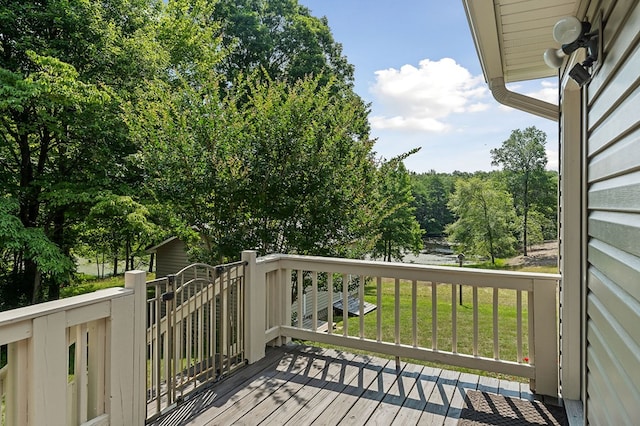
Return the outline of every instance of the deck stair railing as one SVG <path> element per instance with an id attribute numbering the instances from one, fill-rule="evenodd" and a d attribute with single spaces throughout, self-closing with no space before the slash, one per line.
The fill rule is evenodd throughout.
<path id="1" fill-rule="evenodd" d="M 192 392 L 216 381 L 244 364 L 244 262 L 237 262 L 216 266 L 193 264 L 173 275 L 147 282 L 147 362 L 148 368 L 147 385 L 147 418 L 153 419 L 185 398 Z"/>
<path id="2" fill-rule="evenodd" d="M 289 255 L 273 255 L 257 258 L 255 252 L 243 252 L 243 259 L 248 262 L 247 273 L 251 278 L 247 296 L 252 318 L 267 318 L 264 325 L 253 325 L 252 335 L 258 335 L 262 326 L 264 343 L 279 345 L 293 338 L 330 344 L 395 356 L 529 378 L 531 389 L 538 393 L 558 397 L 557 294 L 560 276 L 556 274 L 525 273 L 316 257 Z M 358 308 L 350 315 L 333 309 L 333 291 L 327 291 L 330 298 L 326 312 L 315 308 L 318 293 L 330 289 L 341 292 L 343 300 L 356 297 Z M 291 316 L 291 306 L 301 302 L 302 293 L 312 300 L 312 317 L 307 326 L 299 316 Z M 261 357 L 260 337 L 252 337 L 247 350 L 249 360 Z M 376 304 L 376 309 L 367 313 L 366 305 Z M 464 304 L 460 306 L 459 289 L 464 293 Z M 327 319 L 319 323 L 320 316 Z"/>

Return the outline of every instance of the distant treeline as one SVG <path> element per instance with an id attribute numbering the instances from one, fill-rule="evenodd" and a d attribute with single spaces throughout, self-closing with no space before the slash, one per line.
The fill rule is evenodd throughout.
<path id="1" fill-rule="evenodd" d="M 451 173 L 443 173 L 432 170 L 425 173 L 411 173 L 411 179 L 412 193 L 414 197 L 415 215 L 417 220 L 427 237 L 446 237 L 446 227 L 455 222 L 456 218 L 448 205 L 450 199 L 455 190 L 455 182 L 460 179 L 465 180 L 476 177 L 502 188 L 506 187 L 507 177 L 504 171 L 491 171 L 465 172 L 455 171 Z M 541 194 L 535 206 L 535 211 L 540 213 L 542 236 L 544 240 L 557 239 L 557 187 L 558 173 L 554 171 L 546 171 L 544 185 L 541 189 Z"/>

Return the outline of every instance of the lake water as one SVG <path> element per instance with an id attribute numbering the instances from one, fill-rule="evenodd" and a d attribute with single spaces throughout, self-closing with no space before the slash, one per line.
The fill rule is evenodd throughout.
<path id="1" fill-rule="evenodd" d="M 457 254 L 455 254 L 450 246 L 444 238 L 430 238 L 425 241 L 425 247 L 418 256 L 409 253 L 404 256 L 403 263 L 412 263 L 430 265 L 448 265 L 457 266 L 458 264 Z"/>

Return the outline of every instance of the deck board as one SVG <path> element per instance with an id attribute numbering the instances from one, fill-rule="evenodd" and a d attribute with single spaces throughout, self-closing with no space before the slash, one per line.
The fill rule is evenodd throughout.
<path id="1" fill-rule="evenodd" d="M 406 400 L 408 395 L 416 384 L 422 370 L 422 366 L 411 364 L 406 364 L 403 369 L 401 374 L 397 377 L 395 382 L 386 394 L 376 409 L 368 419 L 367 424 L 376 425 L 382 425 L 386 426 L 392 423 L 402 406 Z"/>
<path id="2" fill-rule="evenodd" d="M 436 388 L 437 381 L 442 371 L 442 370 L 429 367 L 423 367 L 420 375 L 416 378 L 416 382 L 414 386 L 404 402 L 400 410 L 391 424 L 399 426 L 417 424 L 430 399 L 432 394 Z"/>
<path id="3" fill-rule="evenodd" d="M 399 375 L 402 374 L 405 364 L 396 369 L 395 363 L 390 362 L 380 372 L 349 410 L 340 422 L 339 425 L 363 425 L 368 422 L 369 418 L 377 408 L 388 393 L 393 392 L 393 388 Z"/>
<path id="4" fill-rule="evenodd" d="M 341 381 L 345 379 L 345 371 L 348 365 L 352 363 L 355 356 L 351 355 L 337 362 L 329 358 L 326 361 L 326 366 L 317 382 L 312 384 L 304 389 L 305 391 L 301 398 L 298 398 L 298 410 L 288 417 L 286 424 L 310 424 L 317 417 L 321 415 L 331 396 L 340 391 L 334 390 L 335 386 L 340 386 Z M 276 416 L 276 420 L 270 419 L 268 424 L 285 424 L 285 422 L 280 422 Z M 281 411 L 283 407 L 279 407 L 276 413 Z"/>
<path id="5" fill-rule="evenodd" d="M 513 397 L 520 398 L 520 383 L 516 382 L 504 380 L 500 380 L 499 391 L 498 389 L 498 394 L 502 395 L 506 397 Z"/>
<path id="6" fill-rule="evenodd" d="M 321 354 L 317 354 L 304 365 L 304 371 L 300 368 L 288 370 L 282 378 L 283 381 L 276 391 L 266 397 L 252 408 L 244 411 L 242 416 L 236 419 L 232 419 L 234 422 L 240 418 L 239 422 L 247 426 L 258 425 L 266 418 L 276 411 L 281 411 L 284 407 L 288 407 L 292 405 L 291 409 L 294 413 L 300 409 L 299 401 L 301 396 L 299 393 L 301 389 L 315 389 L 311 386 L 306 386 L 313 380 L 319 380 L 332 365 L 336 365 L 336 363 L 328 364 L 323 358 L 327 356 L 326 351 Z M 220 419 L 226 421 L 231 419 Z"/>
<path id="7" fill-rule="evenodd" d="M 349 379 L 345 387 L 335 394 L 326 396 L 325 402 L 328 402 L 321 416 L 317 415 L 312 425 L 325 425 L 338 424 L 352 407 L 359 399 L 372 382 L 376 380 L 379 374 L 389 363 L 389 361 L 378 358 L 367 357 L 366 361 L 360 365 L 354 365 L 351 367 L 357 369 L 354 374 L 353 369 L 351 374 L 347 378 Z M 301 418 L 304 414 L 297 416 Z M 317 411 L 318 407 L 312 410 Z"/>
<path id="8" fill-rule="evenodd" d="M 317 405 L 312 401 L 318 400 L 318 394 L 323 391 L 316 386 L 306 386 L 311 382 L 308 381 L 301 387 L 286 401 L 274 408 L 270 415 L 262 418 L 264 424 L 284 424 L 299 413 L 312 411 L 313 409 L 317 409 Z M 319 380 L 332 380 L 326 382 L 324 388 L 330 388 L 337 385 L 339 388 L 341 379 L 343 380 L 349 370 L 356 370 L 351 374 L 355 376 L 358 368 L 351 365 L 356 357 L 355 355 L 345 354 L 334 351 L 324 353 L 325 356 L 332 356 L 340 362 L 326 362 L 326 369 L 323 369 L 323 374 L 313 378 Z M 339 393 L 341 389 L 337 388 L 334 390 Z M 305 406 L 309 406 L 306 410 L 302 410 Z M 310 412 L 309 417 L 314 416 Z"/>
<path id="9" fill-rule="evenodd" d="M 479 376 L 466 373 L 461 373 L 459 379 L 454 390 L 454 393 L 447 411 L 446 417 L 443 425 L 454 426 L 457 424 L 461 412 L 464 407 L 466 394 L 466 390 L 476 390 L 478 386 Z"/>
<path id="10" fill-rule="evenodd" d="M 429 425 L 443 425 L 447 412 L 455 391 L 458 380 L 460 376 L 460 372 L 446 370 L 442 370 L 435 387 L 420 418 L 419 423 Z"/>
<path id="11" fill-rule="evenodd" d="M 401 362 L 398 370 L 394 361 L 372 356 L 354 354 L 335 350 L 292 345 L 280 348 L 268 348 L 266 357 L 257 363 L 244 368 L 222 381 L 202 391 L 150 424 L 154 426 L 190 425 L 194 426 L 235 424 L 252 425 L 361 425 L 365 424 L 396 425 L 428 424 L 455 425 L 462 409 L 467 391 L 473 389 L 529 399 L 533 396 L 525 384 Z"/>

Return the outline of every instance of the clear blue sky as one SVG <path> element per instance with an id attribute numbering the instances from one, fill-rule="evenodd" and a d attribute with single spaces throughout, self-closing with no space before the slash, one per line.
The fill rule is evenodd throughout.
<path id="1" fill-rule="evenodd" d="M 355 90 L 364 100 L 371 103 L 372 136 L 378 140 L 374 148 L 378 155 L 388 159 L 416 147 L 423 148 L 404 162 L 407 168 L 419 173 L 433 169 L 439 172 L 491 170 L 490 149 L 500 146 L 509 136 L 512 130 L 535 126 L 547 133 L 548 168 L 557 170 L 558 140 L 557 123 L 502 106 L 494 100 L 485 83 L 462 5 L 460 0 L 299 0 L 300 4 L 309 8 L 314 16 L 326 16 L 335 40 L 343 45 L 343 52 L 355 67 Z M 557 103 L 557 79 L 521 83 L 508 86 L 513 90 Z"/>

